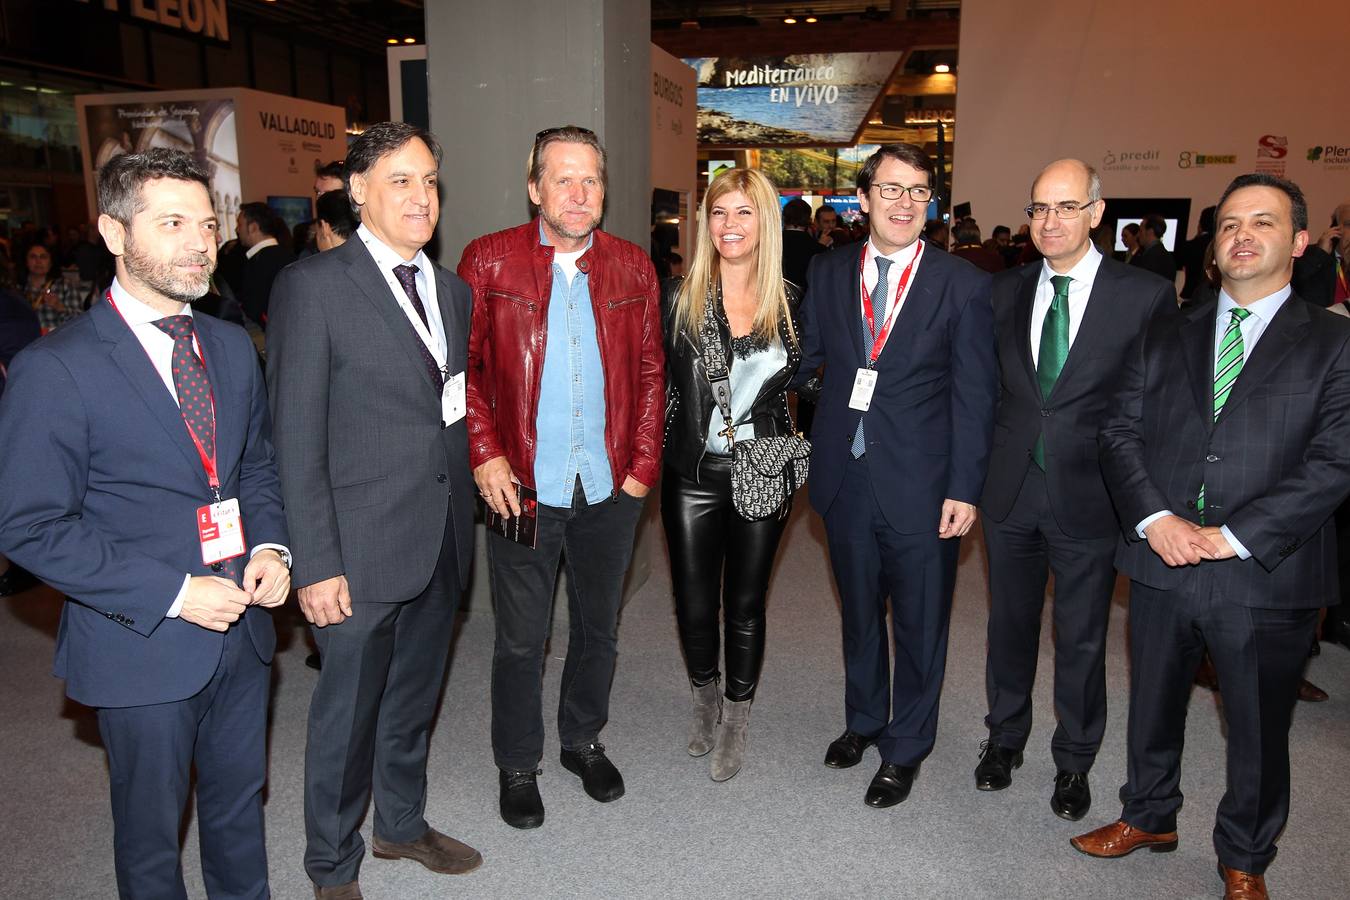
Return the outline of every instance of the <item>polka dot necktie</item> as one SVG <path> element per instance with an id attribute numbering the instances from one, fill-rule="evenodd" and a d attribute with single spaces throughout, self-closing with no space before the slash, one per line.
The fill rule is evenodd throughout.
<path id="1" fill-rule="evenodd" d="M 211 387 L 204 364 L 195 351 L 193 344 L 193 318 L 187 315 L 176 315 L 153 321 L 155 326 L 175 340 L 172 358 L 172 376 L 183 418 L 208 457 L 213 457 L 215 452 L 215 425 Z"/>
<path id="2" fill-rule="evenodd" d="M 418 272 L 418 266 L 404 264 L 396 266 L 393 270 L 395 275 L 425 327 L 430 330 L 427 312 L 418 292 L 415 279 Z M 414 328 L 414 333 L 422 359 L 438 391 L 443 387 L 443 373 L 429 349 Z"/>

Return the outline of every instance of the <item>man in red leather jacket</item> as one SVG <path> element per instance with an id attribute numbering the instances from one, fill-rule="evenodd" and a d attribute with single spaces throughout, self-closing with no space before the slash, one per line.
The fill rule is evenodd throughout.
<path id="1" fill-rule="evenodd" d="M 625 792 L 622 777 L 597 739 L 607 720 L 622 587 L 644 498 L 658 477 L 664 412 L 664 373 L 657 277 L 644 250 L 597 229 L 604 207 L 605 153 L 592 131 L 569 126 L 539 132 L 531 157 L 527 189 L 540 217 L 532 222 L 476 239 L 466 248 L 457 271 L 471 286 L 474 297 L 467 370 L 467 418 L 473 475 L 487 507 L 507 517 L 538 510 L 534 547 L 513 541 L 489 529 L 487 550 L 497 618 L 492 690 L 494 759 L 500 771 L 500 809 L 503 820 L 517 828 L 539 827 L 545 815 L 536 780 L 543 751 L 542 667 L 560 556 L 566 559 L 570 630 L 558 715 L 561 765 L 581 778 L 586 792 L 600 803 L 615 800 Z M 537 497 L 523 502 L 516 485 L 535 490 Z"/>

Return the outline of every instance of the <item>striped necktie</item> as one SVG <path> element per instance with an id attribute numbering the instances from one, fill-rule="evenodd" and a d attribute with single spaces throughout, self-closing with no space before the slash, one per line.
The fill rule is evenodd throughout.
<path id="1" fill-rule="evenodd" d="M 1231 318 L 1221 341 L 1216 355 L 1213 396 L 1214 420 L 1218 418 L 1244 365 L 1245 349 L 1240 324 L 1251 315 L 1251 311 L 1241 307 L 1236 307 L 1231 310 Z M 1204 523 L 1205 489 L 1202 483 L 1197 502 L 1197 508 Z"/>
<path id="2" fill-rule="evenodd" d="M 1047 401 L 1067 359 L 1069 348 L 1069 331 L 1070 319 L 1068 301 L 1069 289 L 1073 279 L 1066 275 L 1055 275 L 1050 278 L 1053 288 L 1053 299 L 1043 321 L 1038 358 L 1037 377 L 1043 401 Z M 1045 471 L 1044 438 L 1042 433 L 1033 448 L 1033 459 L 1041 470 Z"/>

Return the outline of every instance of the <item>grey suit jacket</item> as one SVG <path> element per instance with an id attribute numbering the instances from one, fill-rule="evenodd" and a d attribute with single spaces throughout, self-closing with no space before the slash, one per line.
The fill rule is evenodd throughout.
<path id="1" fill-rule="evenodd" d="M 1120 386 L 1099 434 L 1103 473 L 1117 509 L 1124 536 L 1117 555 L 1117 568 L 1129 578 L 1158 589 L 1181 589 L 1198 567 L 1168 567 L 1134 530 L 1142 519 L 1164 509 L 1198 522 L 1197 498 L 1202 482 L 1205 487 L 1205 525 L 1227 525 L 1253 556 L 1199 564 L 1224 602 L 1250 607 L 1315 608 L 1338 602 L 1335 526 L 1331 517 L 1350 489 L 1350 320 L 1304 302 L 1295 293 L 1280 308 L 1246 362 L 1217 420 L 1212 416 L 1216 300 L 1176 315 L 1155 319 L 1125 361 Z"/>
<path id="2" fill-rule="evenodd" d="M 467 585 L 472 549 L 473 488 L 464 419 L 442 428 L 440 397 L 419 353 L 416 335 L 362 241 L 353 238 L 338 248 L 299 261 L 280 272 L 271 295 L 267 339 L 269 393 L 274 421 L 274 437 L 294 559 L 293 582 L 298 588 L 345 573 L 354 602 L 402 602 L 419 595 L 431 581 L 449 515 L 452 519 L 462 587 Z M 465 371 L 471 298 L 467 285 L 455 275 L 433 263 L 438 306 L 445 326 L 450 373 Z"/>

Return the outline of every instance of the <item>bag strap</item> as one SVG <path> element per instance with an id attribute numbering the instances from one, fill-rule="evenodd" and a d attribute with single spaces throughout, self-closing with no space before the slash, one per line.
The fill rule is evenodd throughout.
<path id="1" fill-rule="evenodd" d="M 736 425 L 733 421 L 731 406 L 731 389 L 729 381 L 729 368 L 725 350 L 717 324 L 714 304 L 721 301 L 720 281 L 714 297 L 711 283 L 705 296 L 704 316 L 700 331 L 700 338 L 705 375 L 711 387 L 714 399 L 723 418 L 725 427 L 724 431 L 719 433 L 726 437 L 733 448 L 735 443 L 734 433 Z"/>

